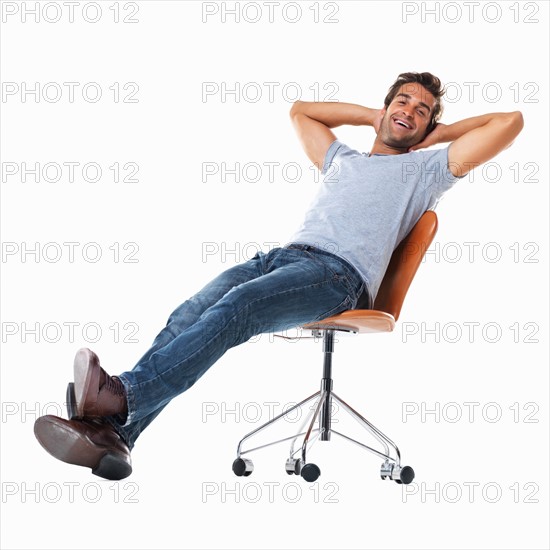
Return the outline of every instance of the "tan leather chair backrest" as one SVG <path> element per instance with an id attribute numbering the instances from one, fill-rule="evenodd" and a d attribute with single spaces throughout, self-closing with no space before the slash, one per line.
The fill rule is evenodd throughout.
<path id="1" fill-rule="evenodd" d="M 377 295 L 373 309 L 390 313 L 397 322 L 406 294 L 419 266 L 437 231 L 438 221 L 436 213 L 428 209 L 421 217 L 410 232 L 401 242 L 394 251 Z"/>

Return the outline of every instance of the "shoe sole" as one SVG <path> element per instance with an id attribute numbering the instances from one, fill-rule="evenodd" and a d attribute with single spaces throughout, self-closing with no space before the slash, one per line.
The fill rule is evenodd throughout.
<path id="1" fill-rule="evenodd" d="M 73 387 L 74 403 L 73 407 L 76 411 L 76 417 L 81 418 L 85 416 L 97 416 L 84 412 L 84 404 L 89 391 L 92 379 L 92 374 L 94 369 L 90 367 L 92 351 L 85 348 L 85 349 L 78 351 L 75 357 L 73 368 L 74 372 L 74 383 Z"/>
<path id="2" fill-rule="evenodd" d="M 68 418 L 71 420 L 80 418 L 77 413 L 75 392 L 74 387 L 74 383 L 70 382 L 67 387 L 66 394 L 66 402 Z"/>
<path id="3" fill-rule="evenodd" d="M 70 427 L 51 420 L 47 416 L 38 418 L 35 422 L 34 427 L 35 436 L 44 449 L 57 459 L 70 464 L 91 468 L 94 475 L 111 480 L 119 480 L 128 477 L 132 472 L 132 468 L 124 455 L 106 449 L 96 460 L 91 459 L 90 455 L 97 455 L 97 446 L 86 437 Z"/>

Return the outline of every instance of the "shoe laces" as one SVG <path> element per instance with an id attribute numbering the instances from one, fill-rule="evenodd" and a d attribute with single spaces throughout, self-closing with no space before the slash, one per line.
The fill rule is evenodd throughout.
<path id="1" fill-rule="evenodd" d="M 106 376 L 104 387 L 110 392 L 120 396 L 125 396 L 126 394 L 125 388 L 122 382 L 118 377 L 114 376 Z"/>

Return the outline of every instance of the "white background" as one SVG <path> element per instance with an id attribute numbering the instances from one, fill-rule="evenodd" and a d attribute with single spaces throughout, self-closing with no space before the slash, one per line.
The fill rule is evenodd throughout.
<path id="1" fill-rule="evenodd" d="M 71 24 L 67 7 L 53 1 L 44 18 L 23 21 L 22 10 L 36 4 L 4 2 L 1 36 L 2 236 L 2 469 L 1 546 L 9 548 L 548 548 L 548 2 L 519 2 L 462 3 L 434 2 L 319 2 L 320 22 L 314 22 L 314 2 L 300 2 L 301 14 L 283 2 L 275 5 L 271 22 L 266 4 L 251 2 L 238 23 L 217 4 L 218 12 L 203 20 L 200 1 L 118 3 L 120 23 L 114 23 L 114 2 L 106 1 L 97 22 L 95 8 L 78 4 Z M 239 479 L 230 471 L 239 439 L 269 417 L 267 402 L 276 402 L 276 412 L 318 389 L 322 358 L 319 341 L 290 342 L 265 335 L 230 351 L 187 393 L 173 401 L 138 441 L 133 452 L 133 475 L 118 483 L 101 480 L 85 469 L 59 462 L 45 452 L 33 436 L 33 422 L 40 414 L 62 414 L 66 383 L 71 379 L 73 354 L 82 346 L 93 348 L 111 375 L 131 369 L 164 325 L 170 311 L 223 270 L 289 240 L 319 186 L 287 116 L 297 89 L 307 101 L 333 99 L 379 108 L 391 83 L 404 71 L 430 71 L 450 86 L 443 123 L 489 112 L 522 110 L 526 126 L 512 147 L 495 157 L 492 171 L 477 169 L 451 189 L 437 208 L 440 225 L 436 239 L 408 294 L 395 333 L 339 337 L 334 358 L 335 390 L 396 441 L 417 479 L 407 488 L 379 478 L 379 459 L 341 440 L 315 445 L 310 456 L 323 473 L 313 486 L 284 472 L 286 446 L 256 452 L 253 476 Z M 79 168 L 72 183 L 66 171 L 57 183 L 6 174 L 11 166 L 98 162 L 104 176 L 95 183 L 85 181 Z M 205 162 L 264 166 L 260 179 L 201 177 Z M 336 137 L 360 151 L 369 151 L 375 136 L 372 128 L 335 128 Z M 56 102 L 20 93 L 36 84 L 56 83 L 64 94 Z M 137 163 L 137 182 L 113 182 L 113 163 Z M 204 82 L 241 88 L 239 95 L 202 95 Z M 96 103 L 82 98 L 83 85 L 96 82 L 103 95 Z M 281 167 L 296 162 L 303 172 L 296 182 L 285 179 Z M 124 102 L 126 83 L 138 83 L 137 103 Z M 126 242 L 139 245 L 134 263 L 124 262 Z M 120 341 L 130 333 L 127 322 L 138 328 L 134 344 Z M 65 82 L 79 82 L 72 103 Z M 117 82 L 122 93 L 117 103 L 110 88 Z M 272 182 L 264 163 L 277 163 Z M 71 263 L 66 242 L 78 243 Z M 39 256 L 20 252 L 39 243 Z M 114 261 L 113 243 L 120 247 L 119 262 Z M 112 328 L 116 322 L 121 327 L 118 343 Z M 103 254 L 97 262 L 89 261 L 98 248 Z M 419 412 L 439 407 L 439 416 Z M 271 99 L 266 82 L 276 83 Z M 467 328 L 477 323 L 471 342 Z"/>

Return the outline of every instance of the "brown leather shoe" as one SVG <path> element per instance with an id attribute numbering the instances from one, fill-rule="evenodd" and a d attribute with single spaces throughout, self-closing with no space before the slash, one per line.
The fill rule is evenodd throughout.
<path id="1" fill-rule="evenodd" d="M 96 354 L 87 348 L 82 348 L 77 352 L 74 362 L 74 401 L 73 408 L 76 412 L 76 418 L 109 416 L 119 414 L 123 416 L 127 416 L 127 401 L 125 388 L 119 378 L 109 376 L 100 366 L 99 359 Z"/>
<path id="2" fill-rule="evenodd" d="M 92 468 L 92 474 L 111 480 L 118 480 L 128 477 L 132 472 L 130 452 L 127 446 L 115 430 L 107 421 L 100 419 L 67 420 L 52 415 L 48 415 L 37 418 L 34 425 L 34 433 L 43 448 L 56 458 L 67 463 Z"/>

